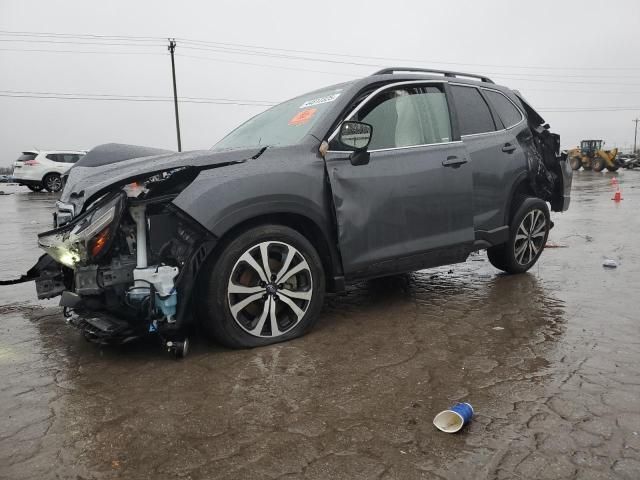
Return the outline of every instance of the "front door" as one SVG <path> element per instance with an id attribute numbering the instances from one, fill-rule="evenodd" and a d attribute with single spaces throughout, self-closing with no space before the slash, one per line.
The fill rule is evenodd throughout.
<path id="1" fill-rule="evenodd" d="M 462 142 L 453 138 L 446 96 L 442 84 L 407 82 L 397 86 L 390 85 L 356 108 L 348 118 L 373 125 L 369 165 L 353 166 L 349 160 L 349 151 L 343 151 L 334 138 L 325 157 L 336 213 L 339 241 L 345 274 L 352 278 L 380 275 L 463 261 L 471 250 L 474 242 L 471 168 Z"/>

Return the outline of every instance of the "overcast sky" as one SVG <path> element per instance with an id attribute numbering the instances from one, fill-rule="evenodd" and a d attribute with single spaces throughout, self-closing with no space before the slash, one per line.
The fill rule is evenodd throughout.
<path id="1" fill-rule="evenodd" d="M 571 146 L 584 138 L 603 138 L 609 146 L 629 147 L 633 144 L 634 118 L 640 116 L 640 2 L 636 0 L 515 2 L 490 0 L 361 2 L 324 0 L 320 2 L 288 1 L 254 2 L 241 0 L 225 1 L 64 1 L 0 0 L 0 81 L 0 166 L 9 165 L 24 149 L 87 149 L 111 141 L 176 149 L 170 66 L 166 37 L 177 37 L 176 62 L 179 95 L 200 103 L 227 99 L 250 104 L 180 103 L 183 150 L 209 148 L 230 129 L 265 108 L 255 102 L 277 102 L 317 88 L 373 73 L 378 65 L 397 65 L 455 69 L 486 74 L 497 82 L 519 90 L 562 137 L 563 148 Z M 133 97 L 140 101 L 22 98 L 18 92 L 37 92 L 40 96 L 54 94 Z M 32 35 L 7 35 L 8 30 Z M 65 35 L 40 37 L 36 33 Z"/>

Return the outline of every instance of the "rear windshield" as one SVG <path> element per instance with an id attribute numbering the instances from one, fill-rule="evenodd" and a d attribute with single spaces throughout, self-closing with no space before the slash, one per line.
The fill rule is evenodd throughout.
<path id="1" fill-rule="evenodd" d="M 266 146 L 281 146 L 298 144 L 310 130 L 315 123 L 331 108 L 332 104 L 342 93 L 342 88 L 333 88 L 327 90 L 308 94 L 282 103 L 254 117 L 233 131 L 211 149 L 218 150 L 233 149 Z"/>
<path id="2" fill-rule="evenodd" d="M 24 152 L 23 152 L 17 160 L 18 161 L 26 161 L 35 159 L 37 155 L 36 153 Z"/>

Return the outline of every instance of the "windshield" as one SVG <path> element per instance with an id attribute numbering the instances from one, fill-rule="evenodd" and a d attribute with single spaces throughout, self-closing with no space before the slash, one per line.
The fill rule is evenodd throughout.
<path id="1" fill-rule="evenodd" d="M 300 142 L 318 120 L 323 117 L 330 108 L 332 103 L 341 95 L 342 88 L 333 88 L 301 96 L 278 105 L 252 118 L 233 131 L 214 146 L 211 150 L 223 150 L 267 146 L 279 146 L 292 145 Z"/>

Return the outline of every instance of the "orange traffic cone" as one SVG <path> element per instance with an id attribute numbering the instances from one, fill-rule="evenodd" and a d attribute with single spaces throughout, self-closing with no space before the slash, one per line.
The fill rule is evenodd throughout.
<path id="1" fill-rule="evenodd" d="M 618 188 L 615 193 L 613 198 L 611 199 L 614 200 L 616 202 L 623 200 L 620 189 Z"/>

